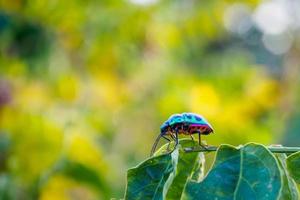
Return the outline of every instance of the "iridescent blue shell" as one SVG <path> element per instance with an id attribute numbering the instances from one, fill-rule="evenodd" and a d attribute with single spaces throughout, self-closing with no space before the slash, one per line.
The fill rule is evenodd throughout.
<path id="1" fill-rule="evenodd" d="M 189 125 L 193 124 L 198 125 L 206 125 L 210 127 L 212 126 L 208 123 L 208 122 L 203 116 L 193 113 L 184 113 L 180 114 L 174 114 L 170 116 L 168 120 L 163 123 L 160 128 L 163 133 L 168 127 L 172 127 L 173 125 L 178 124 L 184 123 L 185 125 Z"/>

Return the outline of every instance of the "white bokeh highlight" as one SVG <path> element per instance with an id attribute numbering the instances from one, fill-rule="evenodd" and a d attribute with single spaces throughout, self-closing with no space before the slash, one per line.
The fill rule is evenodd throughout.
<path id="1" fill-rule="evenodd" d="M 290 16 L 286 1 L 278 0 L 275 0 L 271 1 L 266 1 L 259 5 L 253 14 L 253 19 L 256 25 L 263 33 L 270 34 L 280 34 L 284 32 L 289 28 L 293 21 L 291 16 Z"/>
<path id="2" fill-rule="evenodd" d="M 129 0 L 130 3 L 131 1 L 131 3 L 143 6 L 146 6 L 154 4 L 159 0 Z"/>

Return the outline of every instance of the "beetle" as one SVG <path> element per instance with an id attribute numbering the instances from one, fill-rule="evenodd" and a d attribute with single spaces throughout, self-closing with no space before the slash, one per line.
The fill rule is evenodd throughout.
<path id="1" fill-rule="evenodd" d="M 161 138 L 163 138 L 169 142 L 167 149 L 168 149 L 172 139 L 173 140 L 175 141 L 175 145 L 174 149 L 178 144 L 178 134 L 189 135 L 193 141 L 194 139 L 192 135 L 194 134 L 198 134 L 199 141 L 199 145 L 203 147 L 203 148 L 207 148 L 201 144 L 201 135 L 207 135 L 214 132 L 213 128 L 203 116 L 193 113 L 183 113 L 181 114 L 174 114 L 170 116 L 168 120 L 167 120 L 161 125 L 160 129 L 160 133 L 156 139 L 152 147 L 150 157 L 154 154 L 157 145 Z"/>

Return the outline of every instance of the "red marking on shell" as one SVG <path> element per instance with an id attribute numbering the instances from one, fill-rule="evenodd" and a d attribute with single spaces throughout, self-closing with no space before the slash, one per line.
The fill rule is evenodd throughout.
<path id="1" fill-rule="evenodd" d="M 188 134 L 189 133 L 190 134 L 192 134 L 196 132 L 200 132 L 202 134 L 208 134 L 212 131 L 210 127 L 206 125 L 193 124 L 189 126 Z"/>

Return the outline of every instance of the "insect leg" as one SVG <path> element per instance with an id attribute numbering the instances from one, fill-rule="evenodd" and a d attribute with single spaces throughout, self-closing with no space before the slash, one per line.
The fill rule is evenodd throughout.
<path id="1" fill-rule="evenodd" d="M 191 133 L 190 136 L 193 142 L 194 142 L 194 138 Z"/>
<path id="2" fill-rule="evenodd" d="M 159 134 L 154 143 L 151 150 L 150 156 L 152 156 L 154 153 L 156 148 L 159 141 L 162 136 L 162 134 Z"/>
<path id="3" fill-rule="evenodd" d="M 204 147 L 202 148 L 206 149 L 208 148 L 204 145 L 202 145 L 201 140 L 201 134 L 202 133 L 198 132 L 199 142 L 199 146 Z"/>
<path id="4" fill-rule="evenodd" d="M 170 137 L 175 141 L 176 141 L 176 137 L 172 134 L 174 133 L 170 134 Z"/>
<path id="5" fill-rule="evenodd" d="M 175 131 L 175 136 L 174 141 L 175 139 L 175 145 L 173 150 L 175 150 L 179 142 L 178 135 L 178 128 L 176 128 Z M 173 137 L 174 137 L 174 136 L 173 135 Z"/>
<path id="6" fill-rule="evenodd" d="M 170 147 L 171 140 L 164 135 L 162 135 L 163 138 L 169 141 L 168 142 L 167 150 L 169 150 L 169 145 Z"/>
<path id="7" fill-rule="evenodd" d="M 178 133 L 178 129 L 176 127 L 175 134 L 176 138 L 175 139 L 175 149 L 176 147 L 177 146 L 179 142 Z"/>

